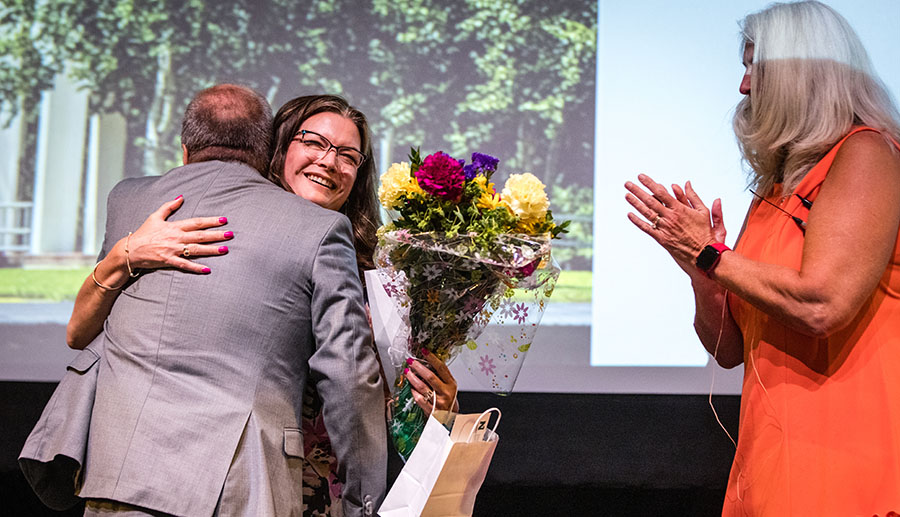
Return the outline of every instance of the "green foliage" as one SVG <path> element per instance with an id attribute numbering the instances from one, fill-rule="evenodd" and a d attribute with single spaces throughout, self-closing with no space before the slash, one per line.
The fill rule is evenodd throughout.
<path id="1" fill-rule="evenodd" d="M 566 171 L 557 169 L 564 162 L 568 171 L 592 167 L 592 134 L 560 136 L 573 119 L 593 111 L 597 5 L 595 0 L 465 0 L 451 3 L 438 0 L 273 0 L 255 3 L 244 0 L 4 0 L 0 13 L 0 109 L 8 115 L 19 109 L 22 97 L 53 87 L 53 77 L 65 70 L 91 94 L 91 112 L 119 112 L 128 120 L 129 168 L 153 175 L 178 162 L 179 119 L 189 99 L 197 90 L 222 81 L 240 82 L 264 92 L 275 106 L 295 95 L 320 92 L 344 94 L 368 115 L 375 137 L 389 150 L 391 162 L 412 144 L 459 154 L 468 149 L 480 149 L 505 158 L 507 171 L 536 173 L 548 185 L 560 184 Z"/>
<path id="2" fill-rule="evenodd" d="M 458 203 L 448 200 L 439 199 L 432 196 L 413 193 L 406 196 L 402 207 L 397 211 L 399 216 L 393 223 L 393 229 L 406 229 L 416 232 L 437 232 L 451 239 L 461 234 L 475 234 L 472 239 L 483 249 L 488 249 L 495 242 L 498 235 L 512 231 L 516 225 L 516 218 L 505 208 L 486 209 L 477 207 L 476 201 L 484 190 L 473 182 L 468 182 L 462 200 Z"/>
<path id="3" fill-rule="evenodd" d="M 422 159 L 420 153 L 420 149 L 417 147 L 410 149 L 410 154 L 409 152 L 408 158 L 410 162 L 410 177 L 415 177 L 415 173 L 418 171 L 422 164 Z"/>
<path id="4" fill-rule="evenodd" d="M 52 87 L 54 76 L 62 71 L 62 64 L 56 49 L 46 44 L 44 37 L 47 32 L 39 15 L 35 0 L 5 0 L 0 6 L 0 113 L 4 125 L 8 124 L 13 116 L 19 113 L 21 107 L 20 102 L 23 97 L 34 97 L 35 94 Z"/>

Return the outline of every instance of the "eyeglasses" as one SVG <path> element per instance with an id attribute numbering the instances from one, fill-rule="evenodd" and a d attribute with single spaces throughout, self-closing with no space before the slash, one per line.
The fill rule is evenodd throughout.
<path id="1" fill-rule="evenodd" d="M 789 217 L 791 218 L 801 231 L 801 232 L 805 234 L 807 222 L 788 212 L 777 205 L 776 205 L 757 193 L 753 189 L 749 189 L 750 192 L 764 202 L 770 205 Z M 799 198 L 802 204 L 807 210 L 811 209 L 813 202 L 795 193 L 793 195 Z"/>
<path id="2" fill-rule="evenodd" d="M 366 155 L 360 151 L 352 147 L 346 146 L 335 146 L 325 137 L 315 132 L 302 129 L 294 139 L 299 141 L 310 151 L 318 154 L 319 158 L 324 156 L 334 148 L 337 161 L 343 170 L 352 169 L 358 169 L 366 159 Z"/>

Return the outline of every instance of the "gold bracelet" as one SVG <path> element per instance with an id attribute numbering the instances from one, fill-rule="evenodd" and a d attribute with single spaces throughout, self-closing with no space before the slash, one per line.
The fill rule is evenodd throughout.
<path id="1" fill-rule="evenodd" d="M 124 248 L 126 264 L 128 272 L 130 278 L 134 278 L 138 277 L 140 273 L 134 273 L 130 264 L 129 253 L 129 246 L 130 238 L 133 232 L 129 232 L 128 237 L 127 235 L 125 246 Z"/>
<path id="2" fill-rule="evenodd" d="M 98 281 L 95 275 L 97 268 L 102 261 L 96 264 L 92 271 L 92 279 L 96 286 L 105 291 L 115 291 L 119 290 L 123 288 L 125 284 L 123 282 L 123 285 L 118 287 L 110 287 L 103 284 Z"/>

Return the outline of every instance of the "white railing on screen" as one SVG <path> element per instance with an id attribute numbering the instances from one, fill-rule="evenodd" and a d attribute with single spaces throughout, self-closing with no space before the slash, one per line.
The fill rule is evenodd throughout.
<path id="1" fill-rule="evenodd" d="M 29 250 L 31 236 L 32 202 L 20 201 L 13 201 L 9 202 L 0 202 L 0 253 L 25 252 Z"/>

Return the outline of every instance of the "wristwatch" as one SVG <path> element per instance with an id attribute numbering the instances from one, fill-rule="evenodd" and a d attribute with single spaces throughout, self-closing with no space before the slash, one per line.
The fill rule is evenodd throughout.
<path id="1" fill-rule="evenodd" d="M 696 267 L 708 275 L 715 267 L 718 263 L 721 257 L 721 254 L 725 251 L 731 250 L 728 246 L 723 243 L 714 243 L 704 247 L 696 259 Z"/>

